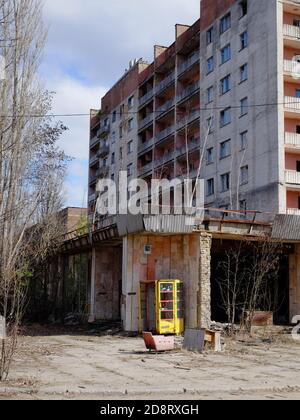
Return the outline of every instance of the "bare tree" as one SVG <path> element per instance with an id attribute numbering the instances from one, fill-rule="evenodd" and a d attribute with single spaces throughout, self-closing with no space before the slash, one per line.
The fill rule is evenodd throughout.
<path id="1" fill-rule="evenodd" d="M 278 304 L 276 291 L 274 285 L 279 272 L 282 252 L 282 245 L 266 238 L 258 242 L 241 242 L 231 247 L 225 254 L 224 260 L 219 263 L 219 274 L 218 283 L 220 288 L 221 302 L 223 308 L 227 316 L 228 325 L 230 335 L 239 330 L 250 334 L 254 315 L 256 311 L 275 311 Z"/>
<path id="2" fill-rule="evenodd" d="M 33 254 L 31 247 L 33 235 L 28 234 L 30 227 L 41 222 L 41 214 L 49 214 L 60 206 L 61 182 L 65 167 L 65 155 L 56 148 L 57 139 L 65 128 L 60 124 L 53 124 L 48 114 L 51 109 L 51 94 L 44 90 L 38 78 L 38 70 L 46 36 L 42 18 L 42 4 L 40 0 L 0 0 L 0 37 L 3 41 L 0 45 L 0 53 L 5 64 L 5 78 L 0 83 L 0 314 L 6 318 L 8 329 L 8 339 L 2 342 L 0 362 L 0 380 L 7 377 L 11 360 L 15 347 L 18 328 L 21 318 L 29 275 L 28 267 Z M 38 241 L 45 245 L 37 250 L 36 255 L 42 253 L 49 243 L 47 233 Z"/>

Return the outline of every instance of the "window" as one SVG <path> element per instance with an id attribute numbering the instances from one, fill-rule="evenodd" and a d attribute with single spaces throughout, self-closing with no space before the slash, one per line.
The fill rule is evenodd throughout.
<path id="1" fill-rule="evenodd" d="M 131 96 L 128 100 L 128 108 L 131 109 L 134 105 L 134 96 Z"/>
<path id="2" fill-rule="evenodd" d="M 246 97 L 247 98 L 243 98 L 240 103 L 241 103 L 241 116 L 243 116 L 247 114 L 248 112 L 248 98 Z"/>
<path id="3" fill-rule="evenodd" d="M 212 26 L 211 28 L 207 30 L 206 36 L 206 40 L 208 46 L 209 45 L 213 42 L 214 38 L 214 29 Z"/>
<path id="4" fill-rule="evenodd" d="M 116 139 L 116 133 L 114 132 L 113 131 L 111 137 L 112 143 L 115 143 Z"/>
<path id="5" fill-rule="evenodd" d="M 212 133 L 214 126 L 214 121 L 213 117 L 211 117 L 207 119 L 207 128 L 209 131 L 209 133 Z"/>
<path id="6" fill-rule="evenodd" d="M 247 201 L 245 200 L 240 200 L 239 205 L 239 207 L 240 211 L 245 212 L 244 217 L 247 215 Z"/>
<path id="7" fill-rule="evenodd" d="M 247 48 L 248 44 L 248 32 L 246 31 L 240 35 L 241 49 L 242 50 L 246 48 Z"/>
<path id="8" fill-rule="evenodd" d="M 248 78 L 248 64 L 244 64 L 244 65 L 240 67 L 240 81 L 241 83 L 247 80 Z"/>
<path id="9" fill-rule="evenodd" d="M 220 90 L 221 96 L 229 91 L 230 91 L 231 87 L 231 76 L 229 75 L 227 76 L 221 80 L 220 85 Z"/>
<path id="10" fill-rule="evenodd" d="M 230 43 L 223 48 L 221 50 L 221 64 L 223 64 L 231 59 L 231 48 Z"/>
<path id="11" fill-rule="evenodd" d="M 124 113 L 125 109 L 125 105 L 124 104 L 120 106 L 120 117 L 122 117 Z"/>
<path id="12" fill-rule="evenodd" d="M 296 128 L 296 133 L 299 134 L 300 134 L 300 125 L 297 125 Z"/>
<path id="13" fill-rule="evenodd" d="M 115 181 L 115 175 L 113 173 L 111 176 L 111 180 L 114 181 Z"/>
<path id="14" fill-rule="evenodd" d="M 111 164 L 114 165 L 115 163 L 115 153 L 112 153 L 111 158 Z"/>
<path id="15" fill-rule="evenodd" d="M 117 113 L 115 110 L 112 115 L 112 121 L 113 123 L 116 122 L 117 117 Z"/>
<path id="16" fill-rule="evenodd" d="M 223 17 L 220 22 L 220 34 L 222 34 L 228 30 L 231 26 L 231 14 L 229 13 Z"/>
<path id="17" fill-rule="evenodd" d="M 229 191 L 230 187 L 230 173 L 226 173 L 226 174 L 221 175 L 221 192 L 225 192 Z"/>
<path id="18" fill-rule="evenodd" d="M 295 92 L 295 96 L 296 98 L 300 98 L 300 89 L 296 89 Z"/>
<path id="19" fill-rule="evenodd" d="M 130 141 L 127 145 L 127 153 L 128 155 L 132 153 L 133 153 L 133 141 Z"/>
<path id="20" fill-rule="evenodd" d="M 107 159 L 103 159 L 103 167 L 105 167 L 106 169 L 107 165 Z"/>
<path id="21" fill-rule="evenodd" d="M 207 104 L 211 103 L 213 101 L 214 97 L 214 91 L 213 86 L 212 86 L 208 88 L 207 91 Z"/>
<path id="22" fill-rule="evenodd" d="M 215 58 L 211 57 L 207 60 L 207 74 L 211 73 L 212 71 L 213 73 L 214 67 L 214 59 Z"/>
<path id="23" fill-rule="evenodd" d="M 129 120 L 128 123 L 128 131 L 132 131 L 133 129 L 134 123 L 134 119 L 133 118 Z"/>
<path id="24" fill-rule="evenodd" d="M 211 196 L 214 195 L 215 191 L 214 183 L 214 179 L 212 178 L 207 181 L 207 196 Z"/>
<path id="25" fill-rule="evenodd" d="M 220 145 L 220 159 L 223 159 L 229 157 L 231 154 L 231 140 L 229 140 L 222 142 Z"/>
<path id="26" fill-rule="evenodd" d="M 223 127 L 231 123 L 231 108 L 227 108 L 227 109 L 221 111 L 220 114 L 220 126 Z"/>
<path id="27" fill-rule="evenodd" d="M 241 18 L 247 15 L 248 11 L 248 1 L 246 0 L 242 0 L 240 3 L 240 8 Z"/>
<path id="28" fill-rule="evenodd" d="M 241 168 L 241 185 L 249 184 L 248 183 L 249 176 L 248 175 L 249 171 L 248 167 L 249 166 L 245 166 Z"/>
<path id="29" fill-rule="evenodd" d="M 214 161 L 214 148 L 212 147 L 207 149 L 206 158 L 207 165 L 212 164 Z"/>
<path id="30" fill-rule="evenodd" d="M 294 26 L 300 27 L 300 20 L 298 19 L 294 19 L 293 23 L 293 27 Z"/>
<path id="31" fill-rule="evenodd" d="M 296 170 L 299 174 L 300 172 L 300 161 L 296 161 Z"/>
<path id="32" fill-rule="evenodd" d="M 241 150 L 245 150 L 247 148 L 248 142 L 248 133 L 247 131 L 240 133 L 240 138 Z"/>
<path id="33" fill-rule="evenodd" d="M 123 158 L 123 150 L 121 146 L 119 152 L 120 160 L 124 159 Z"/>
<path id="34" fill-rule="evenodd" d="M 119 129 L 119 137 L 122 138 L 123 138 L 123 126 L 120 126 Z"/>
<path id="35" fill-rule="evenodd" d="M 127 167 L 127 173 L 128 177 L 132 176 L 133 174 L 133 164 L 129 164 Z"/>

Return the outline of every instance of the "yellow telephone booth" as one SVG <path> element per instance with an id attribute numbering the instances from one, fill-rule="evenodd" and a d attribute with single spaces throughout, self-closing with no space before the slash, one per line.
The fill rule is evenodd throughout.
<path id="1" fill-rule="evenodd" d="M 184 286 L 182 281 L 178 280 L 159 280 L 153 281 L 141 282 L 140 289 L 139 329 L 141 333 L 146 330 L 153 331 L 161 335 L 176 334 L 178 335 L 184 333 Z"/>

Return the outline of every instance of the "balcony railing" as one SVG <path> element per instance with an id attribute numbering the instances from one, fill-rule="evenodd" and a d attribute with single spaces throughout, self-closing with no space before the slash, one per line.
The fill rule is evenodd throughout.
<path id="1" fill-rule="evenodd" d="M 156 142 L 158 142 L 170 136 L 174 133 L 175 129 L 175 125 L 174 124 L 170 126 L 158 133 L 157 133 L 155 138 L 156 140 Z"/>
<path id="2" fill-rule="evenodd" d="M 285 24 L 284 26 L 283 24 L 283 35 L 287 37 L 295 38 L 300 40 L 300 28 L 296 26 L 292 25 Z"/>
<path id="3" fill-rule="evenodd" d="M 285 173 L 285 182 L 289 184 L 299 185 L 300 187 L 300 172 L 295 171 L 291 170 L 286 170 Z"/>
<path id="4" fill-rule="evenodd" d="M 175 72 L 172 72 L 172 73 L 159 83 L 157 85 L 155 89 L 156 94 L 158 94 L 165 89 L 175 81 Z"/>
<path id="5" fill-rule="evenodd" d="M 92 203 L 96 201 L 96 194 L 91 194 L 89 197 L 88 201 L 90 202 L 88 203 Z"/>
<path id="6" fill-rule="evenodd" d="M 154 143 L 154 138 L 153 138 L 149 140 L 148 140 L 145 142 L 144 143 L 140 141 L 138 147 L 138 153 L 141 153 L 146 150 L 152 147 Z"/>
<path id="7" fill-rule="evenodd" d="M 153 162 L 151 162 L 143 166 L 139 169 L 139 174 L 140 176 L 152 171 L 153 166 Z"/>
<path id="8" fill-rule="evenodd" d="M 198 62 L 199 62 L 200 58 L 200 53 L 198 52 L 194 54 L 191 57 L 181 64 L 178 68 L 178 74 L 179 76 L 184 72 L 187 70 L 193 65 Z"/>
<path id="9" fill-rule="evenodd" d="M 100 137 L 104 135 L 108 135 L 110 131 L 110 125 L 108 124 L 104 124 L 106 125 L 101 126 L 97 133 L 97 136 Z"/>
<path id="10" fill-rule="evenodd" d="M 108 144 L 103 144 L 102 146 L 101 144 L 98 154 L 99 157 L 103 157 L 108 155 L 110 151 L 110 148 Z"/>
<path id="11" fill-rule="evenodd" d="M 156 167 L 161 166 L 168 163 L 169 161 L 173 160 L 175 156 L 175 152 L 173 151 L 166 153 L 160 158 L 155 160 L 155 165 Z"/>
<path id="12" fill-rule="evenodd" d="M 288 209 L 287 210 L 287 214 L 289 215 L 300 216 L 300 209 L 294 209 L 290 208 Z"/>
<path id="13" fill-rule="evenodd" d="M 170 109 L 174 107 L 175 103 L 175 98 L 173 98 L 167 101 L 161 106 L 156 109 L 157 113 L 156 117 L 159 117 L 170 110 Z"/>
<path id="14" fill-rule="evenodd" d="M 142 97 L 140 98 L 139 102 L 139 106 L 142 106 L 152 99 L 152 98 L 154 95 L 154 91 L 152 88 L 149 92 Z"/>
<path id="15" fill-rule="evenodd" d="M 284 101 L 285 103 L 285 108 L 292 109 L 296 111 L 300 111 L 300 98 L 294 97 L 290 97 L 286 96 Z"/>
<path id="16" fill-rule="evenodd" d="M 185 155 L 186 155 L 187 151 L 187 147 L 189 152 L 193 151 L 197 149 L 200 150 L 200 138 L 198 139 L 196 139 L 189 142 L 187 146 L 185 145 L 177 148 L 177 154 L 176 152 L 177 157 L 179 157 Z"/>
<path id="17" fill-rule="evenodd" d="M 178 102 L 179 102 L 185 99 L 194 93 L 198 90 L 200 89 L 200 80 L 198 80 L 190 85 L 185 89 L 177 95 L 177 98 Z"/>
<path id="18" fill-rule="evenodd" d="M 94 166 L 98 161 L 99 163 L 99 158 L 96 154 L 96 156 L 91 157 L 89 162 L 90 166 Z"/>
<path id="19" fill-rule="evenodd" d="M 145 127 L 152 122 L 153 122 L 153 113 L 150 113 L 152 114 L 147 115 L 147 117 L 140 121 L 138 127 L 139 130 L 141 130 Z"/>
<path id="20" fill-rule="evenodd" d="M 284 72 L 288 73 L 295 74 L 296 78 L 298 76 L 300 76 L 300 64 L 298 61 L 290 60 L 284 60 Z"/>
<path id="21" fill-rule="evenodd" d="M 192 111 L 192 112 L 180 121 L 177 124 L 177 130 L 179 130 L 186 126 L 186 125 L 191 123 L 197 119 L 201 118 L 200 117 L 200 109 L 199 109 Z"/>
<path id="22" fill-rule="evenodd" d="M 95 146 L 100 142 L 100 140 L 98 136 L 94 136 L 90 141 L 90 148 L 94 147 Z"/>
<path id="23" fill-rule="evenodd" d="M 286 132 L 285 135 L 285 144 L 291 146 L 296 147 L 300 147 L 300 134 L 294 133 L 290 133 Z"/>

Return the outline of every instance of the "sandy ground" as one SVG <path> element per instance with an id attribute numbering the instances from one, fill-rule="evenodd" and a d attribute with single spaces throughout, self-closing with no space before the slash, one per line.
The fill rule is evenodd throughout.
<path id="1" fill-rule="evenodd" d="M 300 345 L 287 336 L 273 340 L 262 340 L 254 339 L 247 342 L 228 342 L 224 351 L 219 354 L 208 352 L 202 355 L 183 351 L 161 354 L 150 354 L 146 352 L 142 339 L 117 336 L 94 336 L 83 332 L 71 333 L 60 331 L 46 335 L 37 333 L 33 335 L 26 334 L 20 338 L 19 348 L 14 360 L 9 381 L 0 385 L 0 399 L 113 399 L 123 400 L 134 399 L 294 399 L 300 400 Z"/>

